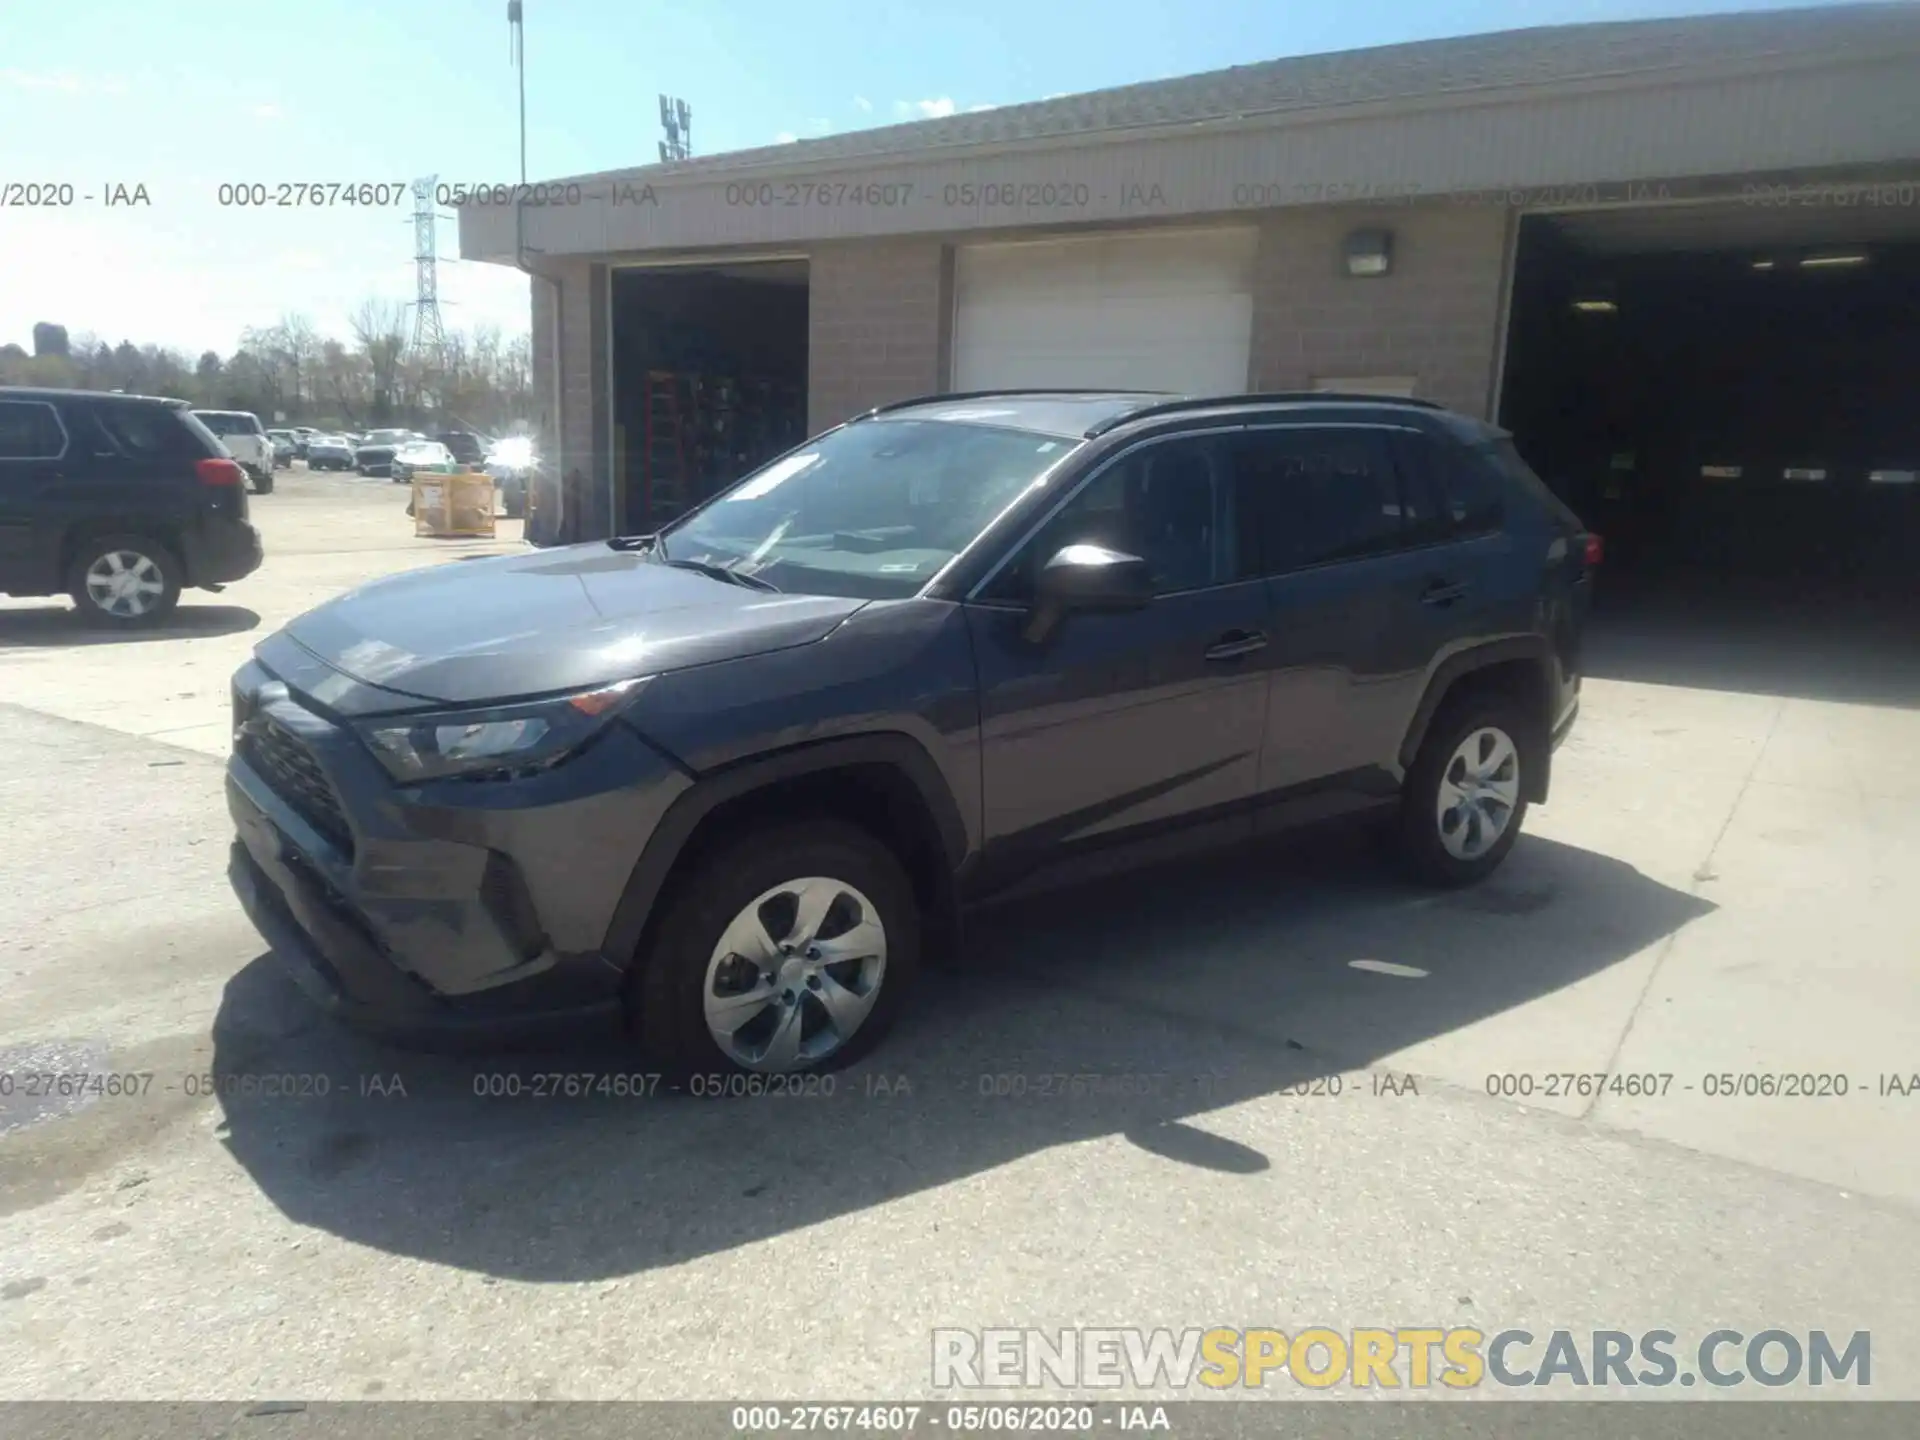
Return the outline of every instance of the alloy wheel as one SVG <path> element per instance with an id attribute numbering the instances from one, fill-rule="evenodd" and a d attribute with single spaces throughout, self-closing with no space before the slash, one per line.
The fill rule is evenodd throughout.
<path id="1" fill-rule="evenodd" d="M 1439 780 L 1436 809 L 1440 841 L 1447 853 L 1459 860 L 1476 860 L 1498 842 L 1511 824 L 1521 794 L 1518 748 L 1507 732 L 1490 725 L 1471 731 L 1456 748 Z"/>
<path id="2" fill-rule="evenodd" d="M 89 599 L 104 613 L 123 619 L 138 619 L 154 609 L 165 594 L 165 581 L 159 566 L 147 555 L 132 550 L 112 550 L 99 555 L 85 572 L 85 586 Z"/>
<path id="3" fill-rule="evenodd" d="M 867 895 L 843 881 L 809 876 L 772 887 L 741 909 L 719 938 L 707 965 L 701 994 L 710 1037 L 730 1059 L 749 1070 L 778 1073 L 818 1064 L 844 1047 L 867 1019 L 879 996 L 886 970 L 887 936 L 877 910 Z"/>

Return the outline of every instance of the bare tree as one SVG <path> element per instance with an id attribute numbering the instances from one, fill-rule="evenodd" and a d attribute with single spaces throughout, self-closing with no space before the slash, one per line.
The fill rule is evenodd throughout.
<path id="1" fill-rule="evenodd" d="M 374 418 L 381 420 L 390 418 L 394 410 L 401 359 L 405 350 L 405 305 L 399 302 L 371 297 L 361 302 L 350 318 L 350 325 L 362 357 L 370 369 L 371 389 L 369 400 Z"/>
<path id="2" fill-rule="evenodd" d="M 288 372 L 292 400 L 296 409 L 310 399 L 317 398 L 314 372 L 320 349 L 320 338 L 311 320 L 303 314 L 291 313 L 283 314 L 275 330 L 280 354 Z"/>

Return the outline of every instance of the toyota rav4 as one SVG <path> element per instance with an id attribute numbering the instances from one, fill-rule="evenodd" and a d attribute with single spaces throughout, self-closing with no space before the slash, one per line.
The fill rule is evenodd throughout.
<path id="1" fill-rule="evenodd" d="M 1315 394 L 1189 399 L 1134 393 L 1026 392 L 934 397 L 868 412 L 749 475 L 658 533 L 431 568 L 379 581 L 311 611 L 262 644 L 233 681 L 232 879 L 254 922 L 326 1007 L 391 1036 L 515 1039 L 624 1027 L 660 1069 L 796 1072 L 843 1064 L 877 1041 L 905 999 L 924 953 L 950 944 L 973 902 L 1167 850 L 1169 840 L 1236 844 L 1313 819 L 1378 810 L 1415 874 L 1445 886 L 1479 881 L 1508 855 L 1579 707 L 1579 645 L 1600 547 L 1492 426 L 1419 401 Z"/>

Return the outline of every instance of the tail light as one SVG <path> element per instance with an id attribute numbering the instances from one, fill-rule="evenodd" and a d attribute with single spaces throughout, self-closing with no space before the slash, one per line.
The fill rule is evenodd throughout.
<path id="1" fill-rule="evenodd" d="M 195 467 L 202 484 L 210 486 L 244 486 L 245 475 L 240 465 L 232 459 L 210 457 L 196 460 Z"/>
<path id="2" fill-rule="evenodd" d="M 1585 567 L 1589 569 L 1597 568 L 1601 564 L 1604 554 L 1604 546 L 1602 536 L 1596 533 L 1588 533 L 1585 537 L 1583 558 Z"/>

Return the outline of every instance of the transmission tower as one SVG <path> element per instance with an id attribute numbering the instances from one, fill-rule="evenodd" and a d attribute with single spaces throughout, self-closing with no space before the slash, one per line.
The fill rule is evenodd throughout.
<path id="1" fill-rule="evenodd" d="M 686 101 L 661 94 L 659 98 L 661 123 L 666 138 L 659 144 L 659 155 L 662 163 L 690 158 L 690 111 Z"/>
<path id="2" fill-rule="evenodd" d="M 437 293 L 436 175 L 415 181 L 413 188 L 416 205 L 413 218 L 415 239 L 416 297 L 410 346 L 414 354 L 423 358 L 427 374 L 437 373 L 443 367 L 445 334 Z"/>

